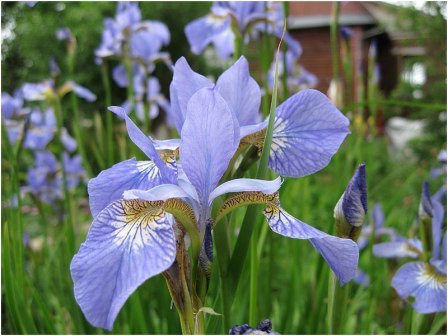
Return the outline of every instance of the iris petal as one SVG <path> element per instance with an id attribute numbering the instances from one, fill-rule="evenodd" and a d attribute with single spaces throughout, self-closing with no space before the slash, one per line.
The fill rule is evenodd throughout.
<path id="1" fill-rule="evenodd" d="M 80 249 L 71 262 L 70 268 L 74 285 L 75 297 L 88 321 L 95 326 L 111 330 L 115 319 L 126 300 L 145 280 L 166 270 L 174 261 L 176 253 L 175 239 L 171 223 L 169 219 L 164 212 L 151 206 L 150 202 L 129 201 L 119 200 L 106 207 L 95 219 L 88 234 L 86 242 L 81 245 Z"/>
<path id="2" fill-rule="evenodd" d="M 279 176 L 277 179 L 270 181 L 243 178 L 239 179 L 235 179 L 224 183 L 219 186 L 210 194 L 209 199 L 210 204 L 215 198 L 224 194 L 234 192 L 261 192 L 265 194 L 272 194 L 276 192 L 280 188 L 281 184 L 281 179 Z"/>
<path id="3" fill-rule="evenodd" d="M 181 57 L 175 64 L 173 72 L 173 79 L 170 88 L 171 114 L 171 119 L 174 123 L 179 134 L 181 133 L 182 128 L 187 112 L 187 105 L 191 97 L 200 89 L 206 87 L 213 87 L 213 83 L 205 77 L 193 71 L 184 57 Z"/>
<path id="4" fill-rule="evenodd" d="M 116 106 L 112 106 L 108 108 L 108 109 L 120 117 L 125 120 L 127 129 L 129 136 L 134 143 L 152 160 L 160 171 L 161 175 L 168 182 L 175 183 L 176 179 L 175 174 L 172 170 L 167 167 L 157 152 L 151 140 L 146 136 L 143 133 L 134 123 L 129 117 L 124 109 L 120 107 Z"/>
<path id="5" fill-rule="evenodd" d="M 248 61 L 242 56 L 239 60 L 221 75 L 218 79 L 216 84 L 216 88 L 228 104 L 237 118 L 240 126 L 251 125 L 258 123 L 260 120 L 259 110 L 261 102 L 261 91 L 259 86 L 254 79 L 250 75 Z"/>
<path id="6" fill-rule="evenodd" d="M 444 213 L 445 211 L 443 205 L 438 201 L 433 198 L 432 201 L 433 207 L 432 230 L 433 254 L 432 256 L 433 260 L 439 259 L 441 246 L 442 236 L 442 226 L 444 218 Z"/>
<path id="7" fill-rule="evenodd" d="M 412 305 L 416 311 L 423 314 L 446 311 L 447 305 L 446 299 L 447 295 L 446 276 L 438 273 L 432 266 L 423 262 L 412 262 L 404 265 L 399 269 L 392 280 L 392 286 L 398 293 L 403 300 L 405 300 L 409 297 L 413 297 L 415 300 Z"/>
<path id="8" fill-rule="evenodd" d="M 416 239 L 410 240 L 379 243 L 373 246 L 373 253 L 376 257 L 389 258 L 399 258 L 404 257 L 417 258 L 419 254 L 422 250 L 421 242 Z"/>
<path id="9" fill-rule="evenodd" d="M 224 31 L 230 28 L 230 17 L 220 17 L 209 15 L 198 19 L 188 24 L 185 28 L 185 33 L 191 48 L 192 52 L 195 54 L 200 54 L 205 48 L 208 44 L 212 42 L 215 37 L 220 34 Z"/>
<path id="10" fill-rule="evenodd" d="M 183 169 L 190 182 L 195 188 L 198 194 L 200 202 L 204 209 L 207 209 L 208 199 L 210 194 L 216 186 L 226 170 L 231 159 L 236 150 L 239 143 L 239 127 L 236 119 L 226 102 L 215 89 L 205 88 L 198 91 L 190 100 L 188 104 L 188 110 L 184 125 L 182 129 L 180 149 L 180 161 Z"/>
<path id="11" fill-rule="evenodd" d="M 97 177 L 90 180 L 88 184 L 89 202 L 93 218 L 108 205 L 114 201 L 121 199 L 124 191 L 131 189 L 141 189 L 146 190 L 163 183 L 159 170 L 152 161 L 138 161 L 134 158 L 119 163 L 108 169 L 101 172 Z"/>
<path id="12" fill-rule="evenodd" d="M 349 132 L 348 127 L 349 121 L 328 99 L 325 95 L 315 90 L 309 89 L 301 91 L 290 98 L 277 108 L 272 141 L 269 165 L 274 171 L 283 176 L 300 177 L 313 173 L 325 167 L 336 152 Z"/>
<path id="13" fill-rule="evenodd" d="M 357 267 L 359 255 L 359 250 L 357 245 L 353 240 L 340 238 L 329 235 L 306 224 L 292 216 L 279 207 L 267 206 L 264 213 L 270 226 L 273 231 L 284 236 L 299 239 L 309 239 L 311 243 L 319 252 L 329 265 L 339 280 L 339 284 L 342 285 L 352 279 L 355 275 Z"/>

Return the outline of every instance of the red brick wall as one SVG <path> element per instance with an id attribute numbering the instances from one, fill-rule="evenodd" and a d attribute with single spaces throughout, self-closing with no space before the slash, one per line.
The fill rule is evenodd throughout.
<path id="1" fill-rule="evenodd" d="M 326 92 L 330 83 L 332 76 L 332 67 L 331 50 L 329 28 L 316 28 L 292 31 L 291 33 L 293 37 L 300 41 L 303 49 L 302 55 L 299 61 L 304 67 L 315 75 L 316 75 L 319 81 L 317 89 L 323 92 Z"/>
<path id="2" fill-rule="evenodd" d="M 303 16 L 326 15 L 330 15 L 332 10 L 333 2 L 319 1 L 290 1 L 289 6 L 290 16 Z M 341 3 L 340 10 L 340 14 L 369 14 L 362 5 L 362 3 L 357 1 L 349 1 Z"/>

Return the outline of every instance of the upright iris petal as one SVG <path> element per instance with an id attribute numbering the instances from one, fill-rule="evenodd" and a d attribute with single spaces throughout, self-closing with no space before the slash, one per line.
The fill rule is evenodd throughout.
<path id="1" fill-rule="evenodd" d="M 238 61 L 222 74 L 218 79 L 216 84 L 216 88 L 228 104 L 237 118 L 240 126 L 251 125 L 258 123 L 261 120 L 259 112 L 261 101 L 261 91 L 259 86 L 255 80 L 250 75 L 248 61 L 242 56 Z"/>
<path id="2" fill-rule="evenodd" d="M 239 129 L 238 124 L 234 117 L 225 100 L 215 90 L 208 88 L 204 88 L 193 95 L 188 104 L 187 115 L 182 131 L 180 149 L 180 154 L 182 167 L 189 180 L 195 187 L 199 195 L 199 199 L 203 206 L 208 205 L 208 197 L 219 181 L 226 170 L 230 160 L 237 148 L 239 141 Z M 201 111 L 201 114 L 196 112 Z"/>
<path id="3" fill-rule="evenodd" d="M 194 72 L 190 67 L 184 57 L 182 57 L 175 63 L 173 78 L 170 88 L 171 107 L 172 117 L 179 135 L 181 132 L 187 111 L 187 105 L 191 97 L 199 90 L 205 87 L 214 87 L 211 81 L 205 77 Z"/>

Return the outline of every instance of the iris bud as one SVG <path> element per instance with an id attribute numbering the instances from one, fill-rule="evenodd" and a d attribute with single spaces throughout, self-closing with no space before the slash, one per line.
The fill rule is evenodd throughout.
<path id="1" fill-rule="evenodd" d="M 349 238 L 355 241 L 358 239 L 367 211 L 367 189 L 365 168 L 365 164 L 363 162 L 357 169 L 344 192 L 336 205 L 334 211 L 334 217 L 336 221 L 336 232 L 338 237 L 345 238 Z"/>

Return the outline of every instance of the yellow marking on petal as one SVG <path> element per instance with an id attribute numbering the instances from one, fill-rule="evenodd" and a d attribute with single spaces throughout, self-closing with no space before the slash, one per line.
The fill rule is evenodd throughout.
<path id="1" fill-rule="evenodd" d="M 219 222 L 222 218 L 224 216 L 230 212 L 242 206 L 256 204 L 267 204 L 265 211 L 269 208 L 275 209 L 279 207 L 277 206 L 278 200 L 278 193 L 269 194 L 265 194 L 261 192 L 242 192 L 234 195 L 227 199 L 223 204 L 216 214 L 216 218 L 215 223 Z"/>
<path id="2" fill-rule="evenodd" d="M 196 217 L 193 208 L 185 201 L 177 198 L 173 198 L 165 201 L 163 205 L 164 209 L 168 212 L 172 214 L 177 220 L 185 226 L 195 227 L 197 224 Z"/>
<path id="3" fill-rule="evenodd" d="M 128 225 L 138 225 L 145 229 L 148 225 L 152 230 L 157 229 L 157 225 L 164 221 L 165 215 L 165 211 L 162 207 L 163 201 L 157 201 L 153 202 L 149 201 L 133 200 L 120 200 L 121 209 L 120 213 L 123 214 L 117 218 L 124 222 Z"/>
<path id="4" fill-rule="evenodd" d="M 253 145 L 257 147 L 258 149 L 258 153 L 260 156 L 264 143 L 264 141 L 266 133 L 266 128 L 264 128 L 264 129 L 248 135 L 244 137 L 240 140 L 240 143 L 239 148 L 243 147 L 247 145 Z"/>
<path id="5" fill-rule="evenodd" d="M 446 275 L 439 273 L 436 268 L 432 265 L 430 264 L 426 264 L 426 266 L 423 271 L 422 277 L 424 281 L 433 282 L 431 283 L 433 287 L 437 287 L 437 284 L 441 285 L 445 284 L 446 286 L 447 280 Z"/>

